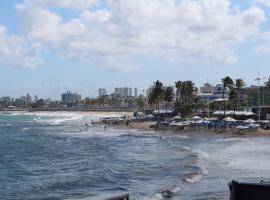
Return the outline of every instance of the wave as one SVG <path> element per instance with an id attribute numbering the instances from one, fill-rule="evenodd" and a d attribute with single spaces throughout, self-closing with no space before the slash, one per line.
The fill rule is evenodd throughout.
<path id="1" fill-rule="evenodd" d="M 202 178 L 202 173 L 200 172 L 196 172 L 194 173 L 193 173 L 186 175 L 187 176 L 183 178 L 183 182 L 184 181 L 188 183 L 194 183 L 200 181 Z"/>
<path id="2" fill-rule="evenodd" d="M 172 198 L 176 193 L 180 191 L 180 188 L 176 186 L 173 187 L 175 188 L 165 190 L 161 192 L 162 196 L 166 198 Z"/>
<path id="3" fill-rule="evenodd" d="M 203 177 L 203 175 L 209 174 L 208 173 L 207 169 L 203 167 L 201 162 L 210 156 L 205 152 L 198 150 L 193 150 L 188 147 L 185 146 L 181 148 L 186 151 L 190 151 L 191 152 L 191 156 L 194 158 L 192 164 L 190 164 L 190 166 L 195 168 L 195 172 L 190 173 L 184 176 L 182 180 L 187 183 L 195 183 L 200 181 Z"/>
<path id="4" fill-rule="evenodd" d="M 141 199 L 142 200 L 163 200 L 164 199 L 161 193 L 158 193 L 150 197 L 146 197 Z"/>
<path id="5" fill-rule="evenodd" d="M 209 154 L 205 152 L 199 150 L 195 150 L 194 152 L 193 150 L 193 155 L 199 158 L 208 158 L 209 156 Z"/>
<path id="6" fill-rule="evenodd" d="M 57 116 L 36 116 L 38 117 L 34 117 L 33 120 L 39 123 L 44 123 L 52 125 L 57 125 L 61 124 L 65 122 L 72 121 L 79 121 L 81 120 L 83 116 L 61 116 L 63 117 Z"/>
<path id="7" fill-rule="evenodd" d="M 189 147 L 185 146 L 183 146 L 182 149 L 184 151 L 191 151 L 191 149 Z"/>
<path id="8" fill-rule="evenodd" d="M 180 188 L 176 186 L 172 187 L 174 188 L 164 190 L 158 193 L 157 193 L 150 197 L 146 197 L 141 200 L 160 200 L 169 199 L 176 195 L 176 192 L 177 194 L 180 190 Z"/>

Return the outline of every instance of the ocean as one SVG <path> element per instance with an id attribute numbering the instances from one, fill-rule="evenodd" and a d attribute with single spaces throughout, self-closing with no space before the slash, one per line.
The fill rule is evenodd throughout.
<path id="1" fill-rule="evenodd" d="M 149 200 L 176 199 L 229 199 L 229 193 L 228 182 L 234 179 L 239 181 L 258 182 L 262 180 L 269 181 L 270 173 L 269 167 L 270 163 L 270 139 L 265 137 L 251 138 L 222 138 L 222 136 L 191 136 L 187 133 L 186 135 L 164 135 L 157 133 L 132 130 L 116 129 L 108 127 L 105 132 L 104 127 L 100 126 L 85 128 L 84 124 L 105 116 L 101 113 L 51 112 L 0 114 L 0 200 L 60 200 L 82 196 L 92 196 L 116 193 L 130 193 L 131 199 Z"/>

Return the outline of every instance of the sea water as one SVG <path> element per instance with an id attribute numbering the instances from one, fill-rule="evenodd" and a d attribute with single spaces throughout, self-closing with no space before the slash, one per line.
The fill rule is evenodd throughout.
<path id="1" fill-rule="evenodd" d="M 101 126 L 91 127 L 90 122 L 106 115 L 98 113 L 39 112 L 41 113 L 22 113 L 0 114 L 0 200 L 32 200 L 47 199 L 56 200 L 72 198 L 82 196 L 92 196 L 115 193 L 130 193 L 131 199 L 211 199 L 228 199 L 229 193 L 228 182 L 234 179 L 241 181 L 258 182 L 263 179 L 268 182 L 270 175 L 270 147 L 270 138 L 223 138 L 219 136 L 211 136 L 193 137 L 189 135 L 161 135 L 157 133 L 123 129 L 119 130 L 108 126 L 106 130 Z M 85 128 L 85 123 L 90 124 L 89 128 Z"/>

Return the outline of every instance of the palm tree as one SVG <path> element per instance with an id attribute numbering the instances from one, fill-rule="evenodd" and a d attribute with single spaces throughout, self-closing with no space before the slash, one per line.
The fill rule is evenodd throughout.
<path id="1" fill-rule="evenodd" d="M 164 100 L 166 103 L 165 107 L 166 105 L 166 114 L 167 116 L 167 111 L 168 103 L 173 101 L 173 88 L 171 87 L 166 87 L 164 90 Z"/>
<path id="2" fill-rule="evenodd" d="M 149 103 L 157 105 L 156 106 L 156 108 L 158 111 L 159 114 L 159 106 L 160 102 L 165 98 L 163 98 L 164 94 L 163 85 L 158 79 L 157 81 L 153 83 L 152 89 L 149 95 Z"/>
<path id="3" fill-rule="evenodd" d="M 237 94 L 237 107 L 236 105 L 237 109 L 238 110 L 240 106 L 240 90 L 245 86 L 245 82 L 241 79 L 237 79 L 236 78 L 235 83 Z"/>
<path id="4" fill-rule="evenodd" d="M 140 98 L 139 97 L 136 101 L 137 105 L 138 106 L 140 111 L 142 112 L 144 108 L 145 103 L 144 99 Z"/>
<path id="5" fill-rule="evenodd" d="M 192 110 L 192 106 L 194 105 L 194 99 L 195 101 L 194 95 L 194 91 L 197 89 L 194 87 L 194 83 L 191 81 L 179 81 L 175 83 L 178 91 L 178 99 L 175 105 L 175 109 L 182 113 L 181 114 L 185 115 L 189 114 Z"/>
<path id="6" fill-rule="evenodd" d="M 180 97 L 180 93 L 182 82 L 183 81 L 177 81 L 176 83 L 175 81 L 175 86 L 177 90 L 176 91 L 176 101 L 179 101 Z"/>
<path id="7" fill-rule="evenodd" d="M 229 106 L 231 110 L 233 107 L 234 113 L 235 116 L 236 107 L 236 103 L 237 95 L 236 88 L 231 88 L 229 95 Z"/>
<path id="8" fill-rule="evenodd" d="M 232 88 L 234 84 L 233 80 L 228 76 L 222 79 L 223 89 L 222 97 L 223 99 L 223 103 L 224 117 L 225 117 L 226 106 L 225 97 L 225 90 L 228 86 L 228 88 Z"/>

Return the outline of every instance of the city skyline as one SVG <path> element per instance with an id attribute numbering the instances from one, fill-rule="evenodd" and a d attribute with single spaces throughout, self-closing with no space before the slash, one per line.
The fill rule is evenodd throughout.
<path id="1" fill-rule="evenodd" d="M 105 88 L 110 92 L 116 87 L 130 87 L 139 89 L 138 94 L 147 89 L 155 80 L 159 80 L 166 85 L 173 85 L 176 80 L 193 80 L 198 87 L 207 82 L 216 84 L 220 83 L 223 77 L 230 76 L 234 79 L 241 78 L 249 85 L 255 85 L 257 73 L 266 78 L 270 75 L 269 60 L 270 36 L 270 2 L 266 0 L 252 0 L 248 1 L 232 0 L 218 0 L 178 1 L 172 0 L 164 1 L 154 0 L 150 2 L 145 0 L 120 1 L 82 0 L 78 1 L 62 0 L 57 1 L 45 0 L 15 0 L 0 3 L 0 57 L 1 87 L 0 96 L 20 96 L 27 93 L 36 94 L 40 97 L 48 97 L 54 99 L 59 99 L 62 92 L 69 90 L 79 93 L 86 97 L 96 96 L 98 88 Z"/>

